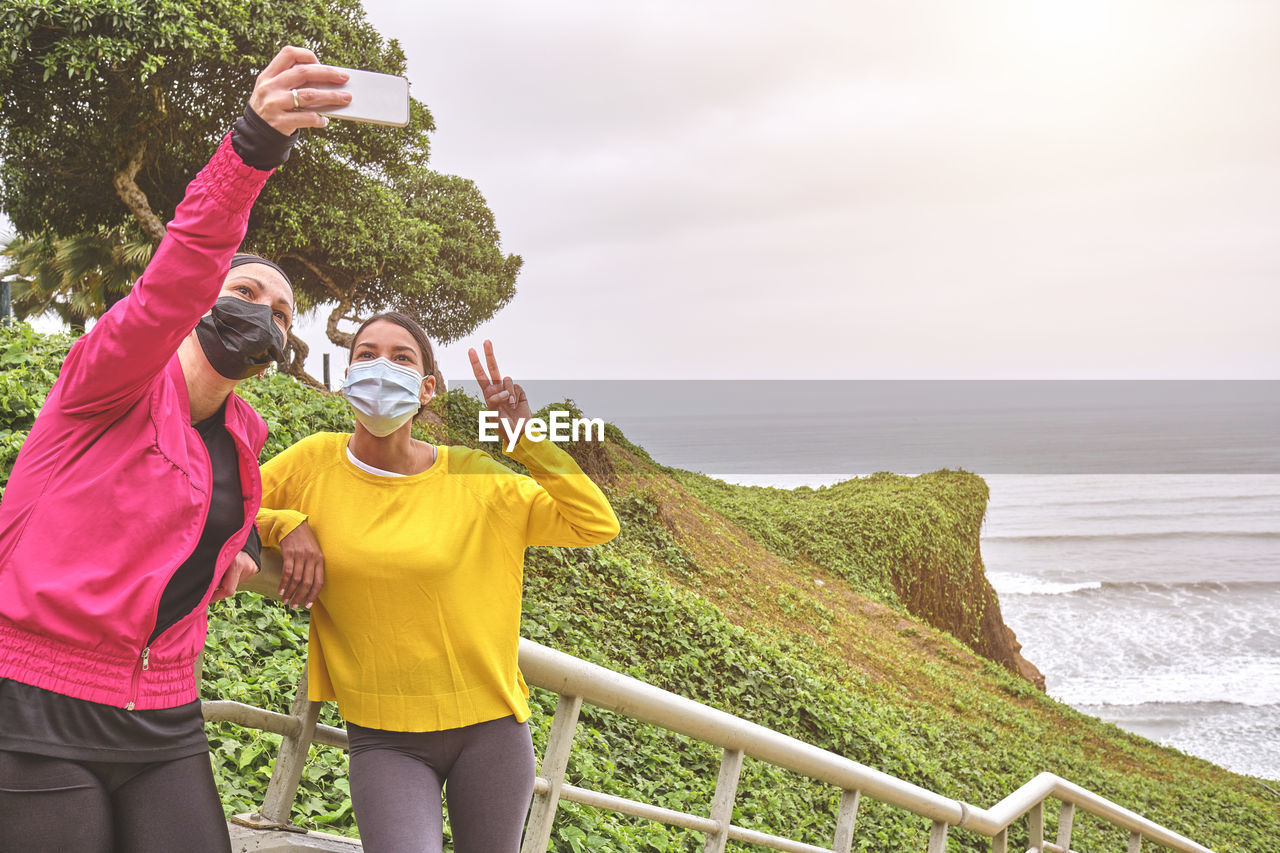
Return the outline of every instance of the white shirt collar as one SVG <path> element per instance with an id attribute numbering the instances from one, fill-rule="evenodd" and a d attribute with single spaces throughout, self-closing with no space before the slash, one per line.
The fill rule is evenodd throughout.
<path id="1" fill-rule="evenodd" d="M 388 471 L 374 467 L 358 459 L 351 450 L 348 444 L 346 451 L 348 458 L 355 466 L 364 471 L 377 476 L 388 477 L 403 477 L 408 475 L 397 472 Z"/>

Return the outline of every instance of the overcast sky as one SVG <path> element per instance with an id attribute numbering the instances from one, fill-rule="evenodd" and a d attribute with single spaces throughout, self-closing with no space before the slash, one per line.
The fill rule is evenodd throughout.
<path id="1" fill-rule="evenodd" d="M 1266 0 L 1062 0 L 835 2 L 603 2 L 599 0 L 364 0 L 371 22 L 406 48 L 412 92 L 435 116 L 433 167 L 475 180 L 495 213 L 505 249 L 525 258 L 516 296 L 493 320 L 440 354 L 447 379 L 469 376 L 465 346 L 492 337 L 503 369 L 519 378 L 1280 378 L 1280 96 L 1280 5 Z M 318 376 L 324 315 L 302 321 Z"/>
<path id="2" fill-rule="evenodd" d="M 1246 0 L 1023 0 L 1004 2 L 546 2 L 365 0 L 371 22 L 406 48 L 413 95 L 434 111 L 434 168 L 476 180 L 496 215 L 505 248 L 526 261 L 514 300 L 466 341 L 493 337 L 504 369 L 520 378 L 1006 378 L 1095 377 L 1274 378 L 1280 375 L 1280 97 L 1280 5 Z M 446 378 L 467 374 L 464 342 L 442 352 Z"/>

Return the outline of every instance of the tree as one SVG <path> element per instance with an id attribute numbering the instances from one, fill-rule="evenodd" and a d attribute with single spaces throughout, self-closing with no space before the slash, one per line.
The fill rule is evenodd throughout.
<path id="1" fill-rule="evenodd" d="M 141 274 L 153 253 L 154 245 L 133 227 L 104 228 L 63 238 L 55 238 L 46 232 L 32 238 L 14 237 L 0 249 L 0 255 L 8 259 L 7 274 L 13 278 L 12 307 L 19 320 L 52 311 L 73 330 L 82 333 L 88 320 L 99 316 L 127 294 L 132 283 Z"/>
<path id="2" fill-rule="evenodd" d="M 137 230 L 154 246 L 186 186 L 243 107 L 256 75 L 284 43 L 306 45 L 331 64 L 404 74 L 405 58 L 397 42 L 384 40 L 366 20 L 359 0 L 296 0 L 287 4 L 258 0 L 11 0 L 0 14 L 0 203 L 22 238 L 47 246 L 60 240 Z M 326 131 L 309 135 L 267 187 L 255 208 L 245 248 L 279 260 L 293 278 L 300 308 L 329 305 L 329 337 L 340 345 L 347 339 L 339 324 L 393 306 L 415 317 L 430 334 L 446 343 L 468 332 L 511 300 L 522 259 L 503 253 L 492 214 L 472 182 L 432 172 L 427 166 L 433 120 L 425 105 L 413 99 L 409 127 L 396 129 L 334 121 Z M 306 345 L 294 337 L 287 370 L 301 376 Z"/>

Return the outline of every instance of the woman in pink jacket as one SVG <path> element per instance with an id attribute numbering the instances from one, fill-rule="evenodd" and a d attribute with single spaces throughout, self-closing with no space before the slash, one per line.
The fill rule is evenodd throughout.
<path id="1" fill-rule="evenodd" d="M 348 93 L 310 87 L 345 82 L 345 74 L 319 64 L 310 50 L 283 48 L 258 78 L 245 114 L 192 182 L 149 266 L 130 292 L 74 344 L 15 464 L 0 510 L 0 852 L 230 851 L 227 831 L 211 771 L 193 667 L 206 635 L 208 602 L 232 593 L 242 577 L 256 571 L 254 519 L 261 495 L 257 458 L 266 436 L 266 424 L 232 389 L 282 355 L 295 306 L 284 271 L 259 257 L 233 256 L 245 234 L 250 209 L 271 171 L 285 160 L 299 128 L 328 124 L 315 109 L 346 104 Z"/>

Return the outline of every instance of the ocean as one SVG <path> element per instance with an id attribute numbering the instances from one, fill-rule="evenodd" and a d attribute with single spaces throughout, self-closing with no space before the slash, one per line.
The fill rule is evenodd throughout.
<path id="1" fill-rule="evenodd" d="M 944 467 L 972 470 L 988 482 L 991 496 L 980 544 L 988 576 L 999 596 L 1005 622 L 1016 632 L 1025 656 L 1045 674 L 1049 695 L 1122 728 L 1244 774 L 1280 780 L 1280 382 L 1255 383 L 686 383 L 614 383 L 607 392 L 583 382 L 558 395 L 539 388 L 538 400 L 575 398 L 588 414 L 606 416 L 661 463 L 744 484 L 789 488 L 824 485 L 879 470 L 912 475 Z"/>
<path id="2" fill-rule="evenodd" d="M 1082 711 L 1237 772 L 1276 779 L 1280 771 L 1280 476 L 1266 475 L 989 475 L 990 502 L 981 545 L 988 576 L 1000 597 L 1004 618 L 1023 644 L 1023 654 L 1045 673 L 1050 695 Z"/>

